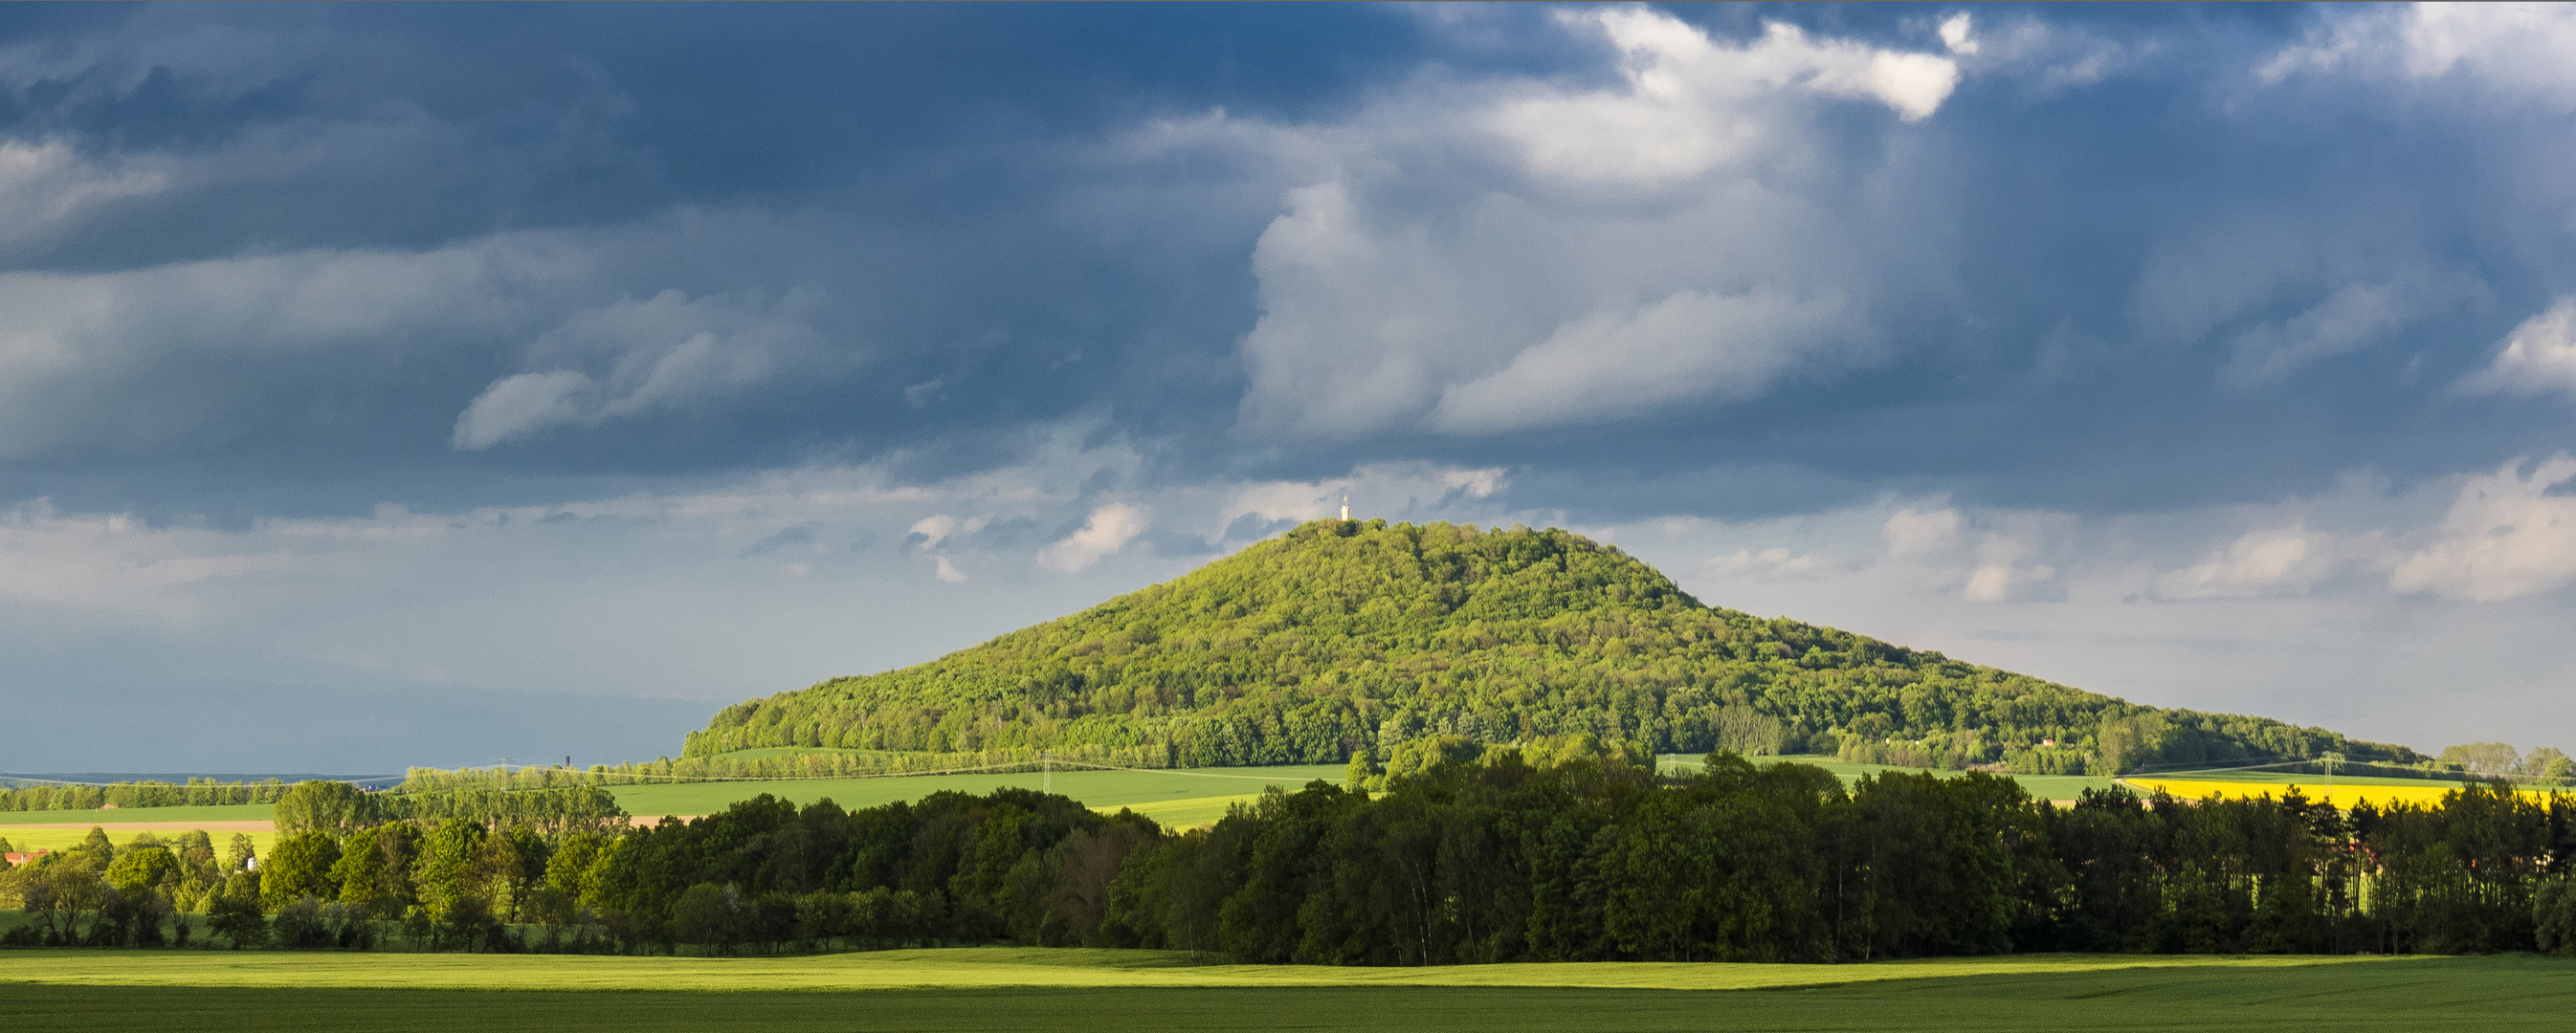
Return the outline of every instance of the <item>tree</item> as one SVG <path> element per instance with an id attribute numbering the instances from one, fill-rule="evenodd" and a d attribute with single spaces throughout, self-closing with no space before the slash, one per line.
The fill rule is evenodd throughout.
<path id="1" fill-rule="evenodd" d="M 2482 742 L 2445 747 L 2438 759 L 2447 764 L 2452 764 L 2473 775 L 2482 776 L 2510 775 L 2518 772 L 2522 765 L 2522 757 L 2511 744 L 2496 742 Z"/>
<path id="2" fill-rule="evenodd" d="M 494 917 L 488 900 L 471 892 L 450 896 L 437 913 L 439 917 L 435 935 L 440 946 L 464 949 L 468 951 L 497 949 L 503 945 L 504 926 Z"/>
<path id="3" fill-rule="evenodd" d="M 341 859 L 340 847 L 332 833 L 316 830 L 287 835 L 278 840 L 260 874 L 260 903 L 271 912 L 306 898 L 329 899 L 338 897 L 339 887 L 332 877 L 333 868 Z"/>
<path id="4" fill-rule="evenodd" d="M 2543 746 L 2535 748 L 2521 758 L 2520 773 L 2547 785 L 2565 785 L 2576 772 L 2576 762 L 2554 747 Z"/>
<path id="5" fill-rule="evenodd" d="M 176 882 L 181 867 L 175 855 L 167 847 L 151 846 L 131 850 L 108 866 L 105 877 L 109 884 L 124 893 L 150 892 L 162 888 L 165 883 Z"/>
<path id="6" fill-rule="evenodd" d="M 411 881 L 411 866 L 420 849 L 421 833 L 417 827 L 405 821 L 376 825 L 350 836 L 329 877 L 340 887 L 338 900 L 375 918 L 396 918 L 418 900 Z"/>
<path id="7" fill-rule="evenodd" d="M 1954 767 L 1989 761 L 2060 773 L 2164 762 L 2308 758 L 2333 750 L 2364 760 L 2416 761 L 2415 751 L 2259 718 L 2150 708 L 1845 632 L 1706 606 L 1655 570 L 1616 549 L 1565 531 L 1323 521 L 1307 524 L 1174 579 L 907 669 L 832 681 L 727 708 L 689 738 L 679 767 L 708 773 L 783 774 L 851 755 L 817 754 L 752 761 L 723 756 L 750 747 L 823 746 L 921 754 L 976 753 L 1037 761 L 1040 754 L 1149 766 L 1390 761 L 1398 747 L 1427 737 L 1454 736 L 1487 745 L 1585 733 L 1654 751 L 1775 753 L 1901 735 L 1908 758 Z M 1354 762 L 1353 779 L 1378 773 Z"/>
<path id="8" fill-rule="evenodd" d="M 2542 952 L 2565 956 L 2576 955 L 2576 883 L 2561 879 L 2543 884 L 2534 895 L 2534 917 L 2536 946 Z"/>
<path id="9" fill-rule="evenodd" d="M 88 859 L 96 870 L 103 871 L 115 860 L 115 850 L 109 838 L 101 827 L 93 826 L 81 844 L 70 851 Z"/>
<path id="10" fill-rule="evenodd" d="M 697 946 L 707 955 L 727 954 L 740 938 L 746 924 L 745 905 L 736 886 L 701 883 L 691 886 L 673 906 L 671 922 L 674 934 L 682 942 Z"/>
<path id="11" fill-rule="evenodd" d="M 275 804 L 275 825 L 279 833 L 322 832 L 336 839 L 343 838 L 375 820 L 369 797 L 350 783 L 330 780 L 307 780 L 289 787 Z"/>
<path id="12" fill-rule="evenodd" d="M 476 863 L 487 832 L 480 823 L 462 820 L 440 822 L 425 838 L 413 863 L 412 881 L 421 902 L 432 915 L 443 915 L 453 901 L 472 895 L 489 905 Z"/>
<path id="13" fill-rule="evenodd" d="M 232 948 L 237 950 L 245 946 L 258 946 L 266 942 L 269 928 L 260 902 L 253 896 L 245 894 L 224 893 L 211 898 L 208 910 L 208 927 L 211 932 L 225 936 Z"/>

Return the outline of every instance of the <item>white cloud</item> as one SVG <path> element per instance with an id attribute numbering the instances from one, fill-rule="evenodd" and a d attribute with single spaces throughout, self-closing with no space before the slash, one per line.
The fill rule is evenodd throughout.
<path id="1" fill-rule="evenodd" d="M 2505 337 L 2488 366 L 2454 384 L 2454 393 L 2528 395 L 2557 392 L 2576 397 L 2576 296 L 2561 296 L 2551 307 L 2519 324 Z"/>
<path id="2" fill-rule="evenodd" d="M 35 143 L 20 140 L 0 141 L 0 245 L 20 246 L 56 243 L 101 209 L 121 202 L 157 196 L 169 188 L 170 176 L 155 159 L 87 157 L 59 139 Z"/>
<path id="3" fill-rule="evenodd" d="M 2422 315 L 2475 292 L 2473 281 L 2436 283 L 2418 279 L 2391 283 L 2357 284 L 2343 287 L 2303 312 L 2286 320 L 2259 325 L 2237 334 L 2232 343 L 2233 359 L 2219 372 L 2221 384 L 2243 389 L 2275 381 L 2315 361 L 2363 349 L 2385 339 Z"/>
<path id="4" fill-rule="evenodd" d="M 2053 565 L 2029 561 L 2034 550 L 2032 544 L 2011 536 L 1987 535 L 1976 548 L 1976 563 L 1969 571 L 1959 597 L 1968 602 L 1991 603 L 2057 598 L 2062 593 L 2062 586 L 2055 584 L 2059 572 Z"/>
<path id="5" fill-rule="evenodd" d="M 1882 537 L 1889 555 L 1899 557 L 1917 556 L 1943 551 L 1956 546 L 1962 517 L 1956 509 L 1946 508 L 1925 512 L 1906 507 L 1889 516 L 1882 526 Z"/>
<path id="6" fill-rule="evenodd" d="M 517 374 L 495 382 L 458 417 L 451 443 L 460 450 L 479 450 L 555 426 L 590 425 L 658 410 L 677 408 L 758 384 L 813 349 L 814 336 L 798 315 L 817 300 L 813 291 L 793 292 L 773 306 L 743 295 L 691 298 L 674 288 L 640 301 L 631 297 L 578 314 L 534 342 L 528 361 L 535 365 L 586 365 L 596 372 L 561 368 Z"/>
<path id="7" fill-rule="evenodd" d="M 1453 434 L 1484 434 L 1630 417 L 1675 401 L 1703 398 L 1727 402 L 1757 396 L 1801 359 L 1838 340 L 1855 336 L 1855 321 L 1838 300 L 1800 300 L 1761 290 L 1724 297 L 1683 290 L 1648 305 L 1598 311 L 1563 325 L 1491 375 L 1447 387 L 1426 420 L 1427 428 Z"/>
<path id="8" fill-rule="evenodd" d="M 1148 512 L 1139 506 L 1117 503 L 1095 509 L 1080 529 L 1067 537 L 1040 549 L 1036 558 L 1038 565 L 1046 569 L 1067 573 L 1078 572 L 1119 551 L 1143 533 L 1150 524 Z"/>
<path id="9" fill-rule="evenodd" d="M 2309 39 L 2276 52 L 2256 69 L 2259 79 L 2275 84 L 2295 76 L 2343 71 L 2407 82 L 2463 79 L 2491 94 L 2536 103 L 2557 111 L 2576 110 L 2576 63 L 2568 59 L 2576 50 L 2576 9 L 2561 3 L 2421 3 L 2398 7 L 2327 8 Z"/>
<path id="10" fill-rule="evenodd" d="M 517 374 L 495 382 L 471 402 L 457 420 L 452 439 L 455 448 L 477 451 L 537 428 L 580 422 L 590 409 L 579 396 L 591 393 L 596 388 L 590 377 L 578 371 L 558 370 L 546 372 Z"/>
<path id="11" fill-rule="evenodd" d="M 1966 56 L 1976 55 L 1982 49 L 1973 34 L 1973 23 L 1971 14 L 1963 11 L 1954 14 L 1942 21 L 1938 28 L 1938 34 L 1944 45 L 1951 53 Z"/>
<path id="12" fill-rule="evenodd" d="M 2389 581 L 2393 590 L 2480 601 L 2493 601 L 2547 592 L 2576 582 L 2576 498 L 2559 490 L 2576 480 L 2576 458 L 2561 454 L 2534 465 L 2528 475 L 2522 474 L 2523 459 L 2507 464 L 2493 474 L 2469 479 L 2435 530 L 2433 543 L 2402 558 Z"/>
<path id="13" fill-rule="evenodd" d="M 953 515 L 942 513 L 923 518 L 910 526 L 907 533 L 920 536 L 924 539 L 917 547 L 925 551 L 938 548 L 952 535 L 973 535 L 989 525 L 991 517 L 980 515 L 961 520 Z"/>
<path id="14" fill-rule="evenodd" d="M 1763 108 L 1782 93 L 1798 93 L 1843 100 L 1875 100 L 1910 122 L 1931 116 L 1957 85 L 1958 67 L 1947 57 L 1882 49 L 1843 40 L 1811 40 L 1799 27 L 1768 22 L 1761 37 L 1740 47 L 1713 40 L 1697 28 L 1650 8 L 1629 7 L 1560 14 L 1560 22 L 1603 34 L 1622 54 L 1623 89 L 1579 92 L 1538 87 L 1485 113 L 1481 120 L 1497 134 L 1516 143 L 1529 167 L 1543 174 L 1584 182 L 1659 184 L 1708 172 L 1764 148 L 1773 130 Z"/>
<path id="15" fill-rule="evenodd" d="M 968 576 L 956 567 L 946 555 L 934 556 L 935 562 L 935 575 L 939 581 L 951 584 L 963 584 L 969 580 Z"/>
<path id="16" fill-rule="evenodd" d="M 1730 555 L 1716 557 L 1702 566 L 1702 574 L 1711 579 L 1730 584 L 1746 578 L 1770 580 L 1817 577 L 1827 572 L 1825 562 L 1813 553 L 1794 553 L 1785 547 L 1771 547 L 1760 551 L 1740 550 Z"/>
<path id="17" fill-rule="evenodd" d="M 1508 477 L 1502 468 L 1452 469 L 1441 473 L 1441 482 L 1445 488 L 1471 499 L 1484 499 L 1490 497 L 1508 485 Z"/>
<path id="18" fill-rule="evenodd" d="M 1844 188 L 1875 170 L 1841 167 L 1813 113 L 1819 104 L 1856 101 L 1887 106 L 1901 116 L 1867 132 L 1900 132 L 1895 122 L 1931 115 L 1956 85 L 1953 58 L 1888 50 L 1771 24 L 1752 42 L 1727 42 L 1652 9 L 1618 8 L 1561 14 L 1559 27 L 1611 41 L 1620 56 L 1618 84 L 1605 89 L 1531 80 L 1416 83 L 1334 125 L 1253 134 L 1220 122 L 1186 129 L 1213 148 L 1257 148 L 1268 165 L 1314 171 L 1288 190 L 1252 254 L 1261 315 L 1239 346 L 1248 375 L 1239 430 L 1248 437 L 1347 439 L 1407 431 L 1477 436 L 1628 419 L 1678 405 L 1748 400 L 1803 372 L 1828 373 L 1880 361 L 1885 347 L 1866 332 L 1875 302 L 1924 272 L 1905 258 L 1917 207 L 1878 194 L 1856 204 Z"/>
<path id="19" fill-rule="evenodd" d="M 2335 536 L 2297 526 L 2253 530 L 2204 557 L 2199 563 L 2158 576 L 2155 582 L 2156 595 L 2166 599 L 2252 598 L 2303 592 L 2335 567 L 2340 551 Z"/>

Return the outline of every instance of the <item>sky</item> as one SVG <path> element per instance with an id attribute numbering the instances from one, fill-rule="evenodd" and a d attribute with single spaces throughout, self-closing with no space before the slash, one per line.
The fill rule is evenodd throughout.
<path id="1" fill-rule="evenodd" d="M 2425 749 L 2478 740 L 2576 747 L 2576 145 L 2576 8 L 2519 6 L 1819 6 L 33 5 L 0 11 L 0 771 L 398 771 L 406 765 L 651 759 L 728 703 L 921 661 L 1179 574 L 1340 505 L 1365 518 L 1566 526 L 1642 557 L 1709 604 L 1826 624 L 2149 704 L 2261 714 Z"/>

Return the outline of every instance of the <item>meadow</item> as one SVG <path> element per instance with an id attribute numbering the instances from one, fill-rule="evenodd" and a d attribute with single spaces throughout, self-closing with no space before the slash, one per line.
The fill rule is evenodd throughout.
<path id="1" fill-rule="evenodd" d="M 1822 965 L 1604 963 L 1386 968 L 1202 965 L 1171 952 L 980 949 L 737 959 L 152 951 L 14 951 L 0 970 L 0 1011 L 31 1027 L 88 1023 L 105 1014 L 147 1013 L 179 1025 L 287 1030 L 706 1030 L 1099 1030 L 1303 1030 L 1654 1031 L 1669 1030 L 1938 1031 L 2328 1030 L 2344 1033 L 2452 1028 L 2485 1030 L 2560 1029 L 2576 999 L 2576 963 L 2526 955 L 2471 958 L 2254 958 L 2043 955 Z"/>
<path id="2" fill-rule="evenodd" d="M 164 823 L 199 822 L 270 821 L 274 812 L 274 804 L 243 804 L 239 805 L 59 810 L 0 811 L 0 835 L 10 835 L 11 826 L 33 824 L 104 824 L 142 822 Z"/>

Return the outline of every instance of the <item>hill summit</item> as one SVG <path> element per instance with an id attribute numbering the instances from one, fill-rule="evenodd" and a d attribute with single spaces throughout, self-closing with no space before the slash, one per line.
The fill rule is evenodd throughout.
<path id="1" fill-rule="evenodd" d="M 1499 742 L 1586 738 L 1660 752 L 1829 752 L 1854 760 L 1941 767 L 1992 765 L 2029 773 L 2106 773 L 2162 764 L 2309 758 L 2331 750 L 2355 760 L 2416 761 L 2414 751 L 2260 718 L 2158 709 L 1818 626 L 1704 606 L 1655 569 L 1613 548 L 1562 530 L 1324 520 L 1306 524 L 1177 578 L 910 668 L 836 680 L 727 708 L 686 742 L 685 757 L 767 746 L 938 752 L 1048 750 L 1054 755 L 1154 767 L 1337 763 L 1430 735 Z"/>

